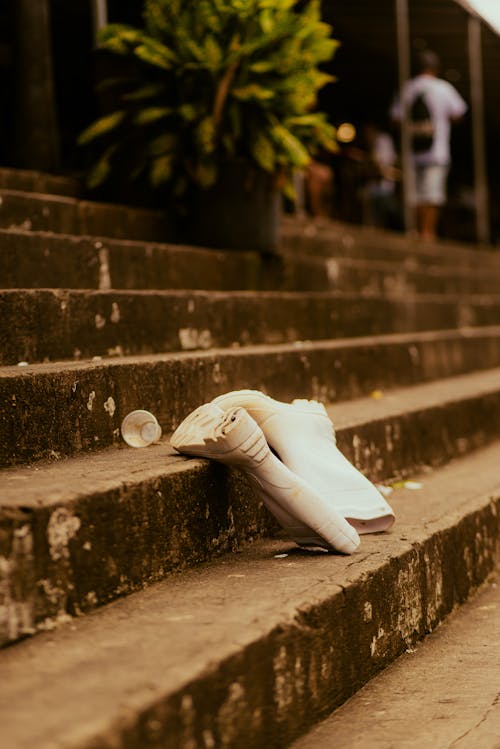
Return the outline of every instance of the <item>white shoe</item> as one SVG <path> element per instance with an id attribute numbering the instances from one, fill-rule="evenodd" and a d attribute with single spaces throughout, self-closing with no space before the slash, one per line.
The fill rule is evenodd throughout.
<path id="1" fill-rule="evenodd" d="M 275 451 L 283 463 L 295 474 L 303 479 L 324 498 L 328 499 L 337 512 L 345 518 L 361 534 L 388 530 L 395 521 L 394 511 L 374 485 L 349 462 L 337 447 L 332 423 L 323 405 L 317 401 L 295 400 L 290 404 L 280 402 L 258 391 L 250 390 L 229 392 L 214 399 L 213 403 L 224 409 L 239 406 L 245 408 L 260 426 L 270 447 Z"/>
<path id="2" fill-rule="evenodd" d="M 171 437 L 171 444 L 178 452 L 201 457 L 211 458 L 242 470 L 248 477 L 262 500 L 294 541 L 303 546 L 321 546 L 349 554 L 356 550 L 359 544 L 359 537 L 355 529 L 302 479 L 294 474 L 272 453 L 261 429 L 255 421 L 243 408 L 237 407 L 224 411 L 213 403 L 208 403 L 195 410 L 183 421 Z"/>

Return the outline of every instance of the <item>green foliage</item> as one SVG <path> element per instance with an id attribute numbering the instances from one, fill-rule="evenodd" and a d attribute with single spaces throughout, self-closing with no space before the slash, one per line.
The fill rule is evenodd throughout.
<path id="1" fill-rule="evenodd" d="M 108 178 L 115 165 L 130 159 L 129 177 L 147 174 L 153 186 L 170 183 L 177 195 L 191 182 L 206 187 L 214 183 L 220 163 L 231 156 L 241 158 L 280 178 L 285 190 L 289 190 L 294 169 L 305 167 L 318 148 L 335 150 L 335 131 L 323 113 L 315 111 L 318 91 L 333 79 L 318 67 L 334 55 L 338 42 L 331 38 L 331 27 L 320 20 L 320 0 L 305 0 L 298 11 L 296 0 L 145 0 L 144 30 L 117 24 L 108 25 L 101 31 L 100 42 L 104 49 L 134 61 L 134 72 L 124 83 L 120 78 L 120 108 L 91 125 L 79 136 L 81 145 L 95 140 L 102 145 L 102 156 L 90 174 L 89 183 L 96 185 Z"/>

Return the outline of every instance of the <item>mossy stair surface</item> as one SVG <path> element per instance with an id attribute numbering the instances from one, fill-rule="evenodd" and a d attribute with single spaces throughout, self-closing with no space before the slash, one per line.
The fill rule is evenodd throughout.
<path id="1" fill-rule="evenodd" d="M 284 219 L 280 252 L 272 256 L 171 245 L 171 224 L 162 212 L 82 201 L 76 182 L 58 177 L 0 169 L 0 466 L 0 644 L 0 720 L 3 749 L 187 749 L 284 747 L 356 691 L 364 682 L 435 627 L 476 589 L 498 562 L 500 411 L 500 255 L 485 247 L 421 243 L 402 236 L 332 223 L 325 226 Z M 280 536 L 274 520 L 258 502 L 242 476 L 210 461 L 183 458 L 171 449 L 167 436 L 192 409 L 221 393 L 245 387 L 260 389 L 279 399 L 315 398 L 328 404 L 341 450 L 375 483 L 416 479 L 418 489 L 397 488 L 390 497 L 398 518 L 392 533 L 362 537 L 360 549 L 352 557 L 302 551 Z M 135 408 L 147 408 L 159 418 L 164 435 L 160 444 L 139 451 L 125 446 L 118 431 L 123 416 Z"/>
<path id="2" fill-rule="evenodd" d="M 122 357 L 106 361 L 44 364 L 0 369 L 0 462 L 2 466 L 98 449 L 121 442 L 119 428 L 124 415 L 137 408 L 145 408 L 155 413 L 164 431 L 168 434 L 193 408 L 225 391 L 247 387 L 263 390 L 282 400 L 289 401 L 298 395 L 330 402 L 350 399 L 396 387 L 472 372 L 500 366 L 500 330 L 494 328 L 414 334 L 275 346 L 265 346 L 130 358 Z"/>
<path id="3" fill-rule="evenodd" d="M 414 293 L 448 293 L 498 294 L 498 280 L 489 263 L 482 260 L 483 254 L 490 260 L 493 253 L 481 253 L 479 261 L 472 250 L 458 254 L 453 265 L 444 265 L 440 260 L 440 250 L 429 255 L 423 267 L 409 254 L 403 256 L 401 251 L 393 260 L 345 255 L 326 256 L 307 254 L 280 252 L 268 255 L 251 252 L 234 253 L 173 244 L 58 234 L 47 232 L 0 229 L 2 252 L 0 256 L 0 284 L 2 288 L 129 289 L 187 289 L 315 291 L 339 290 L 355 292 L 361 295 L 376 293 L 395 296 Z"/>
<path id="4" fill-rule="evenodd" d="M 363 538 L 361 549 L 352 557 L 305 553 L 280 540 L 256 542 L 239 553 L 174 577 L 57 628 L 1 652 L 0 715 L 5 749 L 53 749 L 56 745 L 68 749 L 151 749 L 164 746 L 174 749 L 217 747 L 259 749 L 284 747 L 361 687 L 363 683 L 438 625 L 453 608 L 464 602 L 493 568 L 498 557 L 500 494 L 497 444 L 421 477 L 422 490 L 397 490 L 391 498 L 399 519 L 392 533 Z"/>
<path id="5" fill-rule="evenodd" d="M 360 258 L 389 261 L 397 261 L 413 268 L 434 266 L 438 265 L 449 268 L 459 266 L 473 269 L 479 267 L 495 269 L 497 273 L 500 266 L 500 255 L 488 245 L 466 245 L 450 241 L 440 240 L 435 242 L 425 241 L 399 233 L 388 232 L 376 229 L 338 222 L 324 222 L 320 224 L 310 221 L 299 222 L 289 219 L 284 221 L 281 230 L 281 251 L 288 253 L 309 254 L 315 256 Z"/>
<path id="6" fill-rule="evenodd" d="M 10 169 L 3 167 L 0 170 L 0 189 L 12 190 L 31 193 L 52 194 L 69 197 L 78 197 L 81 192 L 81 185 L 79 180 L 64 176 L 46 174 L 29 170 Z"/>
<path id="7" fill-rule="evenodd" d="M 0 189 L 0 227 L 4 229 L 46 231 L 57 233 L 81 235 L 110 236 L 118 238 L 153 240 L 163 241 L 170 236 L 172 230 L 166 215 L 161 212 L 112 204 L 97 203 L 59 195 L 33 193 L 8 189 Z"/>
<path id="8" fill-rule="evenodd" d="M 0 335 L 2 364 L 15 364 L 20 361 L 31 362 L 99 356 L 144 354 L 193 349 L 282 343 L 323 339 L 340 339 L 345 337 L 496 325 L 500 324 L 500 296 L 478 296 L 411 295 L 395 298 L 366 297 L 342 292 L 262 292 L 170 291 L 10 290 L 0 292 L 0 311 L 4 324 Z"/>
<path id="9" fill-rule="evenodd" d="M 274 527 L 243 479 L 208 461 L 187 459 L 175 454 L 166 440 L 146 451 L 124 447 L 49 464 L 38 464 L 2 472 L 3 493 L 0 508 L 3 534 L 0 555 L 7 561 L 4 588 L 7 592 L 1 636 L 4 643 L 70 614 L 83 612 L 171 573 L 237 547 L 270 531 Z M 330 415 L 337 428 L 337 441 L 342 452 L 375 482 L 414 475 L 419 469 L 436 467 L 500 438 L 500 369 L 392 391 L 384 397 L 359 399 L 330 406 Z"/>

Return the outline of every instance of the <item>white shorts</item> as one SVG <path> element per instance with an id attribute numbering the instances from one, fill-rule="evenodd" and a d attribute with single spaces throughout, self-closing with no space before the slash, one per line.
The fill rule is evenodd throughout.
<path id="1" fill-rule="evenodd" d="M 447 180 L 449 169 L 449 165 L 415 165 L 415 201 L 417 205 L 432 205 L 441 206 L 446 202 L 447 192 Z"/>

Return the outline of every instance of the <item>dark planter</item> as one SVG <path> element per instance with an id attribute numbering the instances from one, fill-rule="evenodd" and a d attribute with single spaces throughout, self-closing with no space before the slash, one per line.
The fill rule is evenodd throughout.
<path id="1" fill-rule="evenodd" d="M 195 244 L 233 250 L 253 250 L 261 252 L 273 252 L 278 244 L 281 207 L 281 197 L 276 185 L 276 178 L 261 170 L 238 162 L 224 165 L 220 170 L 218 182 L 207 190 L 198 190 L 195 195 L 188 220 L 189 226 L 187 231 L 191 241 Z"/>

